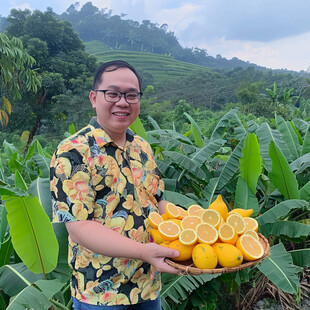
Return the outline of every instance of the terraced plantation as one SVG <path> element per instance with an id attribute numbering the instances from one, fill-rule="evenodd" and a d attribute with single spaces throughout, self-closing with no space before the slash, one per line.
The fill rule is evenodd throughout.
<path id="1" fill-rule="evenodd" d="M 171 79 L 176 79 L 188 74 L 203 70 L 210 72 L 208 68 L 201 66 L 188 63 L 176 60 L 170 56 L 166 55 L 162 55 L 144 52 L 136 52 L 117 50 L 110 50 L 106 45 L 99 41 L 91 41 L 87 42 L 84 42 L 87 52 L 96 56 L 100 62 L 104 62 L 116 59 L 120 59 L 128 62 L 138 69 L 149 73 L 158 81 L 166 80 L 168 76 L 170 80 Z"/>

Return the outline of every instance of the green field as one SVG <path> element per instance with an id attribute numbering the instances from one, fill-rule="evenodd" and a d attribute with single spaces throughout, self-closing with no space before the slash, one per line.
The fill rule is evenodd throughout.
<path id="1" fill-rule="evenodd" d="M 138 71 L 143 70 L 143 71 L 151 74 L 158 82 L 166 79 L 177 79 L 185 75 L 192 74 L 202 70 L 210 72 L 209 68 L 176 60 L 172 57 L 167 55 L 163 55 L 144 52 L 135 52 L 109 49 L 106 45 L 99 41 L 90 41 L 88 42 L 84 42 L 87 52 L 97 57 L 99 62 L 104 62 L 118 59 L 126 61 L 135 67 Z"/>

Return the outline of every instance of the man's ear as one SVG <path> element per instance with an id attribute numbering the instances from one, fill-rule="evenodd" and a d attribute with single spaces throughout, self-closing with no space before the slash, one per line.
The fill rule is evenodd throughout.
<path id="1" fill-rule="evenodd" d="M 89 94 L 89 98 L 93 108 L 96 108 L 96 101 L 97 93 L 95 91 L 91 91 Z"/>

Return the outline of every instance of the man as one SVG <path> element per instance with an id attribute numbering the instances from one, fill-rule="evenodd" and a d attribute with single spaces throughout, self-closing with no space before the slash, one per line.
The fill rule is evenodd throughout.
<path id="1" fill-rule="evenodd" d="M 162 215 L 167 202 L 163 200 L 164 185 L 157 167 L 149 144 L 130 130 L 128 128 L 140 114 L 141 79 L 133 67 L 122 61 L 113 61 L 104 64 L 97 69 L 94 78 L 93 89 L 89 95 L 92 107 L 96 109 L 97 117 L 92 119 L 89 125 L 60 143 L 51 161 L 51 189 L 55 222 L 64 222 L 69 234 L 69 264 L 73 271 L 71 285 L 71 289 L 74 309 L 161 309 L 159 292 L 161 287 L 160 272 L 177 273 L 179 272 L 164 261 L 165 257 L 177 257 L 180 252 L 149 242 L 148 223 L 147 217 L 150 211 L 157 211 Z"/>

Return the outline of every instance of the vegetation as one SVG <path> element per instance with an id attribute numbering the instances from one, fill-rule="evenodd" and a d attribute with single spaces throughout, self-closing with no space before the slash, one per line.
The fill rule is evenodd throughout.
<path id="1" fill-rule="evenodd" d="M 48 174 L 51 154 L 67 129 L 72 133 L 86 124 L 93 113 L 88 96 L 97 62 L 118 58 L 128 60 L 141 72 L 144 82 L 140 118 L 131 126 L 134 131 L 149 140 L 165 182 L 166 189 L 165 198 L 185 208 L 194 203 L 207 207 L 220 193 L 229 206 L 252 208 L 262 234 L 268 238 L 271 245 L 271 255 L 256 267 L 225 275 L 178 276 L 163 274 L 162 300 L 164 309 L 227 309 L 227 304 L 245 309 L 258 298 L 267 294 L 266 287 L 273 288 L 274 295 L 283 306 L 287 303 L 290 309 L 299 305 L 306 290 L 301 279 L 306 277 L 310 262 L 309 246 L 310 158 L 310 80 L 300 74 L 257 69 L 253 67 L 207 68 L 205 63 L 191 60 L 195 65 L 177 60 L 177 51 L 182 52 L 173 34 L 168 32 L 165 26 L 159 27 L 147 21 L 141 24 L 124 20 L 87 4 L 78 12 L 73 5 L 62 16 L 60 21 L 51 9 L 45 12 L 14 9 L 6 20 L 1 19 L 1 25 L 8 25 L 0 36 L 1 95 L 11 101 L 9 106 L 4 98 L 0 109 L 8 114 L 12 107 L 9 121 L 0 134 L 0 276 L 0 308 L 13 309 L 26 306 L 36 309 L 71 309 L 69 282 L 70 272 L 67 262 L 67 235 L 63 225 L 51 224 L 51 205 Z M 101 25 L 86 25 L 87 15 L 89 20 L 115 24 L 106 24 L 111 35 L 89 37 L 93 41 L 86 43 L 86 50 L 98 57 L 86 53 L 84 44 L 66 19 L 71 18 L 74 27 L 80 26 L 78 33 L 88 35 L 87 29 L 103 29 Z M 117 41 L 112 31 L 119 25 L 132 32 L 132 48 L 126 52 L 122 34 Z M 171 47 L 167 55 L 151 54 L 158 51 L 151 33 L 165 36 L 161 45 Z M 93 14 L 97 14 L 103 18 L 92 19 Z M 188 54 L 190 59 L 196 52 L 192 50 Z M 206 53 L 196 50 L 197 57 Z M 16 83 L 18 74 L 21 83 Z M 2 120 L 7 121 L 2 111 Z"/>

